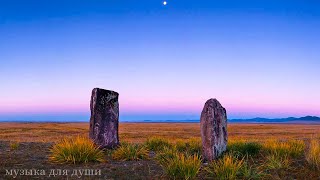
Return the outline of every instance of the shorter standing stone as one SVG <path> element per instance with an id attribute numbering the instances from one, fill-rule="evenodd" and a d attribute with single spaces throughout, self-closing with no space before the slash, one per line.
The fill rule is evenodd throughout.
<path id="1" fill-rule="evenodd" d="M 90 106 L 91 111 L 90 124 L 89 137 L 101 148 L 109 148 L 109 149 L 117 147 L 119 144 L 118 132 L 119 120 L 119 107 L 118 98 L 119 94 L 113 91 L 96 88 L 92 90 Z"/>
<path id="2" fill-rule="evenodd" d="M 204 160 L 209 161 L 216 159 L 225 151 L 226 151 L 228 135 L 227 134 L 227 116 L 226 111 L 219 102 L 218 100 L 214 99 L 209 99 L 205 104 L 201 114 L 200 123 L 202 143 L 202 148 Z"/>

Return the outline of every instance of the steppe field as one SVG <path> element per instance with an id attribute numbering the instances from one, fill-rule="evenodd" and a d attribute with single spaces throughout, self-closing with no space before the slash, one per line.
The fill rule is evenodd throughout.
<path id="1" fill-rule="evenodd" d="M 227 152 L 223 157 L 213 163 L 202 163 L 201 158 L 200 123 L 120 123 L 119 131 L 120 141 L 125 145 L 117 150 L 111 150 L 103 151 L 102 160 L 93 158 L 88 163 L 75 160 L 71 161 L 56 157 L 54 147 L 65 139 L 69 139 L 72 143 L 77 142 L 76 138 L 88 136 L 89 123 L 0 123 L 0 179 L 47 179 L 51 178 L 60 179 L 180 179 L 320 179 L 320 167 L 319 152 L 320 125 L 290 124 L 228 124 L 229 142 Z M 99 175 L 78 175 L 71 176 L 72 173 L 62 175 L 57 172 L 52 174 L 52 169 L 58 169 L 71 171 L 83 169 L 101 170 Z M 25 169 L 45 170 L 46 174 L 29 176 L 21 173 L 15 176 L 14 171 L 11 176 L 8 172 L 13 169 L 21 171 Z M 190 165 L 181 164 L 177 165 L 171 162 L 167 157 L 173 150 L 180 164 L 182 162 Z M 192 167 L 190 171 L 184 167 Z"/>

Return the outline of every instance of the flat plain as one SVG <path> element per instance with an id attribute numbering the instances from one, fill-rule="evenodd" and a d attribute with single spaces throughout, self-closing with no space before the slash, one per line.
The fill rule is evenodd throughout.
<path id="1" fill-rule="evenodd" d="M 64 137 L 70 137 L 80 135 L 88 136 L 89 123 L 0 123 L 0 140 L 3 141 L 37 142 L 55 142 L 62 139 Z M 230 139 L 247 139 L 261 141 L 272 138 L 283 139 L 283 140 L 290 139 L 305 139 L 316 138 L 320 136 L 320 125 L 312 124 L 313 125 L 299 124 L 228 124 L 228 134 Z M 119 130 L 120 141 L 126 141 L 138 143 L 144 141 L 151 136 L 160 136 L 174 140 L 177 139 L 188 139 L 196 137 L 200 137 L 200 127 L 199 123 L 120 123 Z"/>
<path id="2" fill-rule="evenodd" d="M 163 170 L 159 164 L 152 160 L 130 161 L 116 161 L 109 159 L 106 163 L 71 164 L 57 164 L 51 163 L 48 159 L 52 145 L 65 137 L 70 138 L 78 136 L 88 136 L 89 123 L 0 123 L 0 179 L 11 179 L 5 175 L 5 169 L 43 169 L 47 170 L 54 169 L 73 169 L 86 168 L 101 169 L 103 176 L 96 179 L 166 179 Z M 320 125 L 292 124 L 228 124 L 228 131 L 229 139 L 236 141 L 244 140 L 258 142 L 262 143 L 270 139 L 275 139 L 283 141 L 293 139 L 301 140 L 308 142 L 312 139 L 320 139 Z M 142 143 L 152 136 L 162 137 L 168 139 L 173 142 L 195 138 L 200 138 L 200 127 L 199 123 L 120 123 L 119 130 L 120 142 Z M 303 179 L 308 175 L 309 179 L 319 179 L 320 175 L 315 171 L 304 168 L 305 164 L 297 160 L 294 167 L 289 171 L 285 171 L 268 176 L 264 179 Z M 12 149 L 12 142 L 16 142 L 20 145 Z M 29 179 L 30 177 L 26 176 L 22 176 L 18 179 Z M 200 172 L 197 179 L 204 179 Z M 35 177 L 41 179 L 42 177 Z"/>

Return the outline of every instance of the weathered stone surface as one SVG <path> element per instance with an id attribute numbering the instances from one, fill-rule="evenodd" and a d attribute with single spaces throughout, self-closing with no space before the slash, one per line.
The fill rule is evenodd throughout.
<path id="1" fill-rule="evenodd" d="M 119 94 L 113 91 L 96 88 L 92 90 L 90 106 L 91 111 L 90 124 L 89 137 L 94 140 L 94 142 L 102 148 L 116 148 L 119 144 L 118 132 L 119 120 L 119 107 L 118 98 Z"/>
<path id="2" fill-rule="evenodd" d="M 205 104 L 201 114 L 200 125 L 201 130 L 202 146 L 203 156 L 206 161 L 211 161 L 215 159 L 221 155 L 226 149 L 228 137 L 227 130 L 227 116 L 226 111 L 219 102 L 218 100 L 214 99 L 209 99 Z"/>

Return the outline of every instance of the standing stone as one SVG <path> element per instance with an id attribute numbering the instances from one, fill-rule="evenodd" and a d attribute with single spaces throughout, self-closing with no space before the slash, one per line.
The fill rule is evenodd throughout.
<path id="1" fill-rule="evenodd" d="M 202 146 L 203 156 L 206 161 L 211 161 L 218 158 L 224 151 L 226 151 L 228 135 L 227 134 L 227 118 L 226 109 L 222 107 L 218 100 L 214 99 L 209 99 L 205 104 L 201 114 L 200 125 L 201 130 Z"/>
<path id="2" fill-rule="evenodd" d="M 119 107 L 118 98 L 119 94 L 113 91 L 96 88 L 92 90 L 90 106 L 91 111 L 90 124 L 89 137 L 94 140 L 95 143 L 101 148 L 109 148 L 109 149 L 117 147 L 119 144 L 118 132 L 119 118 Z"/>

